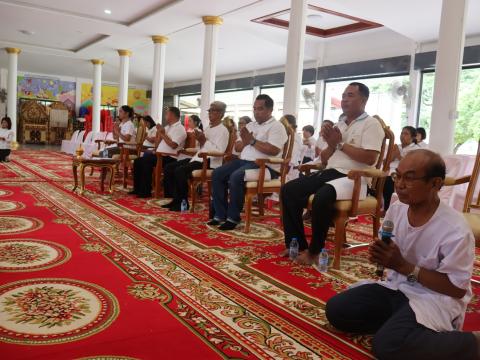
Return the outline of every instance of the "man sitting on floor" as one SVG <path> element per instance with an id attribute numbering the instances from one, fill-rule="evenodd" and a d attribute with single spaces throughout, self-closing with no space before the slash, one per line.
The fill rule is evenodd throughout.
<path id="1" fill-rule="evenodd" d="M 377 239 L 370 248 L 370 262 L 387 267 L 386 280 L 354 287 L 331 298 L 326 304 L 326 315 L 330 323 L 340 330 L 352 333 L 374 333 L 373 352 L 378 359 L 479 359 L 479 349 L 476 336 L 472 333 L 460 332 L 468 303 L 472 296 L 470 284 L 474 259 L 474 237 L 462 214 L 440 201 L 438 194 L 445 177 L 445 164 L 439 155 L 427 150 L 417 150 L 406 154 L 392 175 L 399 200 L 388 208 L 385 219 L 393 222 L 394 226 L 392 241 L 389 245 Z"/>
<path id="2" fill-rule="evenodd" d="M 180 121 L 180 110 L 176 107 L 168 107 L 166 114 L 166 120 L 168 125 L 164 128 L 161 124 L 157 124 L 156 144 L 158 144 L 156 151 L 172 155 L 162 157 L 163 165 L 164 168 L 168 164 L 177 160 L 177 154 L 179 150 L 183 149 L 186 138 L 186 131 Z M 157 160 L 155 153 L 150 153 L 142 157 L 135 159 L 133 168 L 134 176 L 134 187 L 130 194 L 135 194 L 141 198 L 151 197 L 152 187 L 152 176 Z M 173 197 L 173 191 L 171 183 L 164 179 L 164 193 L 165 197 Z"/>
<path id="3" fill-rule="evenodd" d="M 194 129 L 196 139 L 200 145 L 200 148 L 193 158 L 180 160 L 167 165 L 164 170 L 164 176 L 173 187 L 173 201 L 161 207 L 170 209 L 172 211 L 181 211 L 181 204 L 184 199 L 187 203 L 187 208 L 189 208 L 188 201 L 188 180 L 194 170 L 202 169 L 203 159 L 199 157 L 199 153 L 213 151 L 224 153 L 227 147 L 229 138 L 229 131 L 221 122 L 226 110 L 226 104 L 219 101 L 214 101 L 210 106 L 208 113 L 210 123 L 204 132 Z M 222 165 L 222 157 L 209 157 L 209 168 L 216 168 Z"/>
<path id="4" fill-rule="evenodd" d="M 212 176 L 212 190 L 214 218 L 207 223 L 211 225 L 220 225 L 219 230 L 233 230 L 240 221 L 240 213 L 243 209 L 245 188 L 245 171 L 251 169 L 259 169 L 254 160 L 261 158 L 281 157 L 283 147 L 288 138 L 284 125 L 272 118 L 273 101 L 267 94 L 262 94 L 256 97 L 253 109 L 255 120 L 240 130 L 240 137 L 235 144 L 235 150 L 241 152 L 239 158 L 232 161 L 214 170 Z M 279 166 L 269 165 L 269 170 L 272 178 L 278 177 Z M 230 202 L 227 201 L 228 195 Z"/>
<path id="5" fill-rule="evenodd" d="M 300 264 L 313 264 L 324 246 L 327 233 L 335 215 L 335 203 L 338 197 L 338 191 L 351 194 L 353 187 L 353 182 L 345 178 L 351 169 L 363 169 L 374 165 L 378 157 L 384 136 L 384 132 L 379 121 L 366 113 L 365 108 L 369 95 L 369 88 L 361 83 L 353 82 L 347 86 L 343 94 L 341 104 L 343 113 L 336 127 L 328 123 L 322 126 L 323 136 L 329 147 L 321 152 L 321 159 L 323 164 L 327 164 L 326 169 L 291 181 L 282 186 L 280 194 L 280 199 L 282 203 L 282 216 L 286 248 L 281 255 L 287 256 L 290 242 L 294 237 L 298 240 L 301 253 L 296 260 Z M 309 197 L 314 194 L 311 213 L 312 223 L 312 239 L 309 247 L 306 240 L 302 216 L 303 209 L 307 207 Z"/>

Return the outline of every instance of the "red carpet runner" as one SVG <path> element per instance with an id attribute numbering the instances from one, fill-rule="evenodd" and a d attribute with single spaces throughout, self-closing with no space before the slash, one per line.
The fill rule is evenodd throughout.
<path id="1" fill-rule="evenodd" d="M 190 359 L 236 358 L 240 359 L 271 358 L 312 359 L 370 359 L 370 337 L 341 334 L 330 327 L 324 316 L 325 301 L 357 280 L 372 277 L 373 269 L 366 260 L 365 249 L 345 250 L 341 270 L 320 274 L 315 269 L 298 266 L 275 255 L 283 248 L 283 238 L 275 215 L 254 224 L 252 232 L 247 235 L 242 232 L 224 233 L 205 225 L 206 211 L 202 208 L 194 214 L 172 213 L 159 208 L 163 201 L 138 199 L 127 195 L 119 183 L 113 195 L 98 194 L 98 173 L 87 179 L 89 191 L 82 197 L 72 193 L 71 159 L 67 156 L 52 152 L 17 151 L 13 162 L 0 165 L 0 352 L 2 359 Z M 480 329 L 478 287 L 468 310 L 465 329 Z M 371 228 L 366 220 L 349 227 L 349 242 L 368 241 Z"/>

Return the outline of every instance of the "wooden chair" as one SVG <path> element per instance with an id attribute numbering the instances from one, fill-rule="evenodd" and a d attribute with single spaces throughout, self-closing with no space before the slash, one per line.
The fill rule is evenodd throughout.
<path id="1" fill-rule="evenodd" d="M 469 182 L 468 187 L 466 192 L 463 210 L 463 215 L 471 228 L 475 238 L 475 243 L 476 247 L 480 247 L 480 186 L 478 186 L 480 171 L 480 140 L 479 140 L 476 157 L 473 170 L 471 175 L 465 176 L 458 178 L 446 178 L 444 184 L 446 186 L 451 186 Z M 475 192 L 478 187 L 479 190 L 475 199 Z M 472 212 L 473 209 L 476 212 Z"/>
<path id="2" fill-rule="evenodd" d="M 142 119 L 138 124 L 136 134 L 135 141 L 130 143 L 118 143 L 120 150 L 120 160 L 122 165 L 123 171 L 123 188 L 127 188 L 127 182 L 129 169 L 133 170 L 133 163 L 136 158 L 140 157 L 141 153 L 143 149 L 143 143 L 145 139 L 147 134 L 145 122 Z M 126 145 L 135 146 L 133 147 L 126 147 Z"/>
<path id="3" fill-rule="evenodd" d="M 352 170 L 348 173 L 348 177 L 354 181 L 354 186 L 351 200 L 340 200 L 335 203 L 336 215 L 334 220 L 335 228 L 335 248 L 333 264 L 333 269 L 340 269 L 341 250 L 346 241 L 346 227 L 350 218 L 354 218 L 360 215 L 370 215 L 373 219 L 373 237 L 377 237 L 380 225 L 381 212 L 383 197 L 383 188 L 388 173 L 392 155 L 393 148 L 395 144 L 394 134 L 378 115 L 373 116 L 379 121 L 384 131 L 384 137 L 379 156 L 374 168 L 369 168 L 362 170 Z M 369 195 L 363 200 L 359 199 L 360 194 L 362 177 L 371 178 L 371 188 L 374 195 Z M 314 195 L 310 195 L 307 209 L 311 210 Z"/>
<path id="4" fill-rule="evenodd" d="M 192 152 L 192 148 L 196 148 L 196 141 L 195 134 L 193 132 L 187 133 L 187 137 L 186 139 L 184 149 L 178 149 L 177 153 L 169 153 L 157 152 L 155 153 L 157 158 L 156 166 L 154 171 L 154 175 L 152 180 L 153 184 L 154 192 L 154 198 L 160 198 L 162 193 L 163 171 L 163 160 L 162 162 L 164 156 L 170 156 L 174 157 L 178 155 L 181 150 L 188 149 L 188 154 Z M 156 142 L 156 148 L 158 145 Z"/>
<path id="5" fill-rule="evenodd" d="M 282 123 L 285 127 L 288 137 L 287 141 L 284 145 L 281 158 L 256 159 L 256 163 L 259 167 L 259 175 L 257 181 L 249 181 L 245 183 L 245 204 L 244 208 L 245 214 L 245 223 L 244 232 L 249 234 L 252 215 L 253 199 L 256 195 L 258 200 L 259 215 L 264 216 L 264 199 L 266 195 L 280 192 L 280 188 L 284 185 L 287 174 L 289 170 L 291 157 L 293 151 L 295 131 L 287 122 L 282 121 Z M 267 164 L 280 164 L 280 177 L 272 180 L 265 180 L 265 172 L 267 169 Z"/>
<path id="6" fill-rule="evenodd" d="M 189 181 L 189 186 L 191 201 L 190 211 L 193 213 L 195 210 L 195 206 L 197 202 L 197 194 L 196 190 L 199 185 L 207 184 L 207 197 L 209 204 L 209 208 L 211 205 L 210 199 L 211 195 L 211 178 L 213 170 L 208 168 L 208 157 L 222 157 L 224 163 L 228 160 L 232 153 L 236 138 L 236 130 L 233 121 L 228 121 L 228 119 L 224 119 L 223 124 L 229 131 L 229 139 L 225 153 L 212 151 L 208 152 L 203 152 L 198 155 L 203 159 L 202 169 L 193 171 L 191 178 Z"/>

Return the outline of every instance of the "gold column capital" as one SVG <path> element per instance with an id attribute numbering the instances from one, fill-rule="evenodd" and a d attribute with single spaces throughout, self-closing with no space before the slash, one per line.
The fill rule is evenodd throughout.
<path id="1" fill-rule="evenodd" d="M 21 53 L 21 49 L 17 48 L 8 47 L 6 48 L 5 49 L 8 54 L 19 54 Z"/>
<path id="2" fill-rule="evenodd" d="M 221 17 L 217 16 L 203 16 L 202 19 L 205 25 L 221 25 L 223 24 L 223 20 Z"/>
<path id="3" fill-rule="evenodd" d="M 92 59 L 91 62 L 92 64 L 97 65 L 103 65 L 105 62 L 103 60 L 99 59 Z"/>
<path id="4" fill-rule="evenodd" d="M 118 49 L 117 51 L 120 57 L 121 56 L 126 56 L 130 57 L 132 55 L 132 51 L 130 50 L 122 49 Z"/>
<path id="5" fill-rule="evenodd" d="M 168 42 L 169 40 L 169 38 L 165 36 L 159 35 L 154 35 L 150 38 L 152 38 L 153 43 L 157 44 L 158 43 L 163 44 Z"/>

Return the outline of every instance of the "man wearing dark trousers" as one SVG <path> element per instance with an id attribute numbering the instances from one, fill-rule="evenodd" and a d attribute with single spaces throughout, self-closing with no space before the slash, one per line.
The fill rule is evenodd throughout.
<path id="1" fill-rule="evenodd" d="M 478 333 L 461 332 L 467 306 L 472 296 L 470 281 L 473 269 L 475 249 L 473 234 L 462 214 L 440 201 L 438 194 L 445 177 L 445 163 L 438 154 L 422 149 L 407 153 L 392 175 L 399 201 L 391 205 L 384 218 L 394 223 L 393 239 L 389 244 L 377 239 L 370 248 L 370 261 L 386 268 L 386 280 L 355 286 L 331 298 L 326 305 L 326 316 L 331 324 L 342 331 L 359 334 L 375 334 L 373 340 L 373 353 L 377 358 L 390 360 L 401 359 L 417 360 L 430 359 L 441 360 L 479 359 Z"/>
<path id="2" fill-rule="evenodd" d="M 335 214 L 335 202 L 337 198 L 337 191 L 352 191 L 354 183 L 345 178 L 343 183 L 337 180 L 345 177 L 351 169 L 363 169 L 374 165 L 379 155 L 384 135 L 382 127 L 378 120 L 370 116 L 364 111 L 369 95 L 369 88 L 361 83 L 353 82 L 347 86 L 342 96 L 342 107 L 343 113 L 337 125 L 325 124 L 323 128 L 323 136 L 329 146 L 321 152 L 322 163 L 327 165 L 325 170 L 287 182 L 281 189 L 280 198 L 282 205 L 282 216 L 286 248 L 280 255 L 287 256 L 291 239 L 298 238 L 300 254 L 295 261 L 302 264 L 312 264 L 317 261 L 320 252 L 324 246 L 326 236 Z M 312 193 L 314 197 L 312 205 L 312 239 L 310 245 L 306 242 L 302 214 Z"/>
<path id="3" fill-rule="evenodd" d="M 186 132 L 180 121 L 180 110 L 176 107 L 169 107 L 166 113 L 166 120 L 168 125 L 164 127 L 157 123 L 156 143 L 157 147 L 156 151 L 173 155 L 162 157 L 163 165 L 164 169 L 171 162 L 177 161 L 177 154 L 179 150 L 183 149 L 186 138 Z M 135 194 L 141 198 L 146 198 L 151 197 L 152 187 L 152 176 L 157 160 L 155 153 L 151 153 L 139 158 L 135 159 L 133 168 L 134 176 L 134 187 L 130 194 Z M 164 178 L 163 184 L 165 197 L 173 197 L 173 187 L 171 180 Z"/>
<path id="4" fill-rule="evenodd" d="M 203 160 L 199 155 L 199 153 L 213 151 L 224 153 L 227 147 L 229 138 L 229 131 L 221 122 L 226 110 L 226 104 L 219 101 L 214 101 L 210 106 L 208 112 L 210 124 L 203 132 L 197 129 L 194 130 L 196 139 L 200 145 L 198 152 L 190 159 L 186 159 L 173 162 L 167 165 L 164 170 L 164 177 L 168 178 L 168 182 L 172 184 L 173 190 L 173 201 L 161 207 L 170 209 L 172 211 L 181 211 L 181 204 L 184 199 L 187 204 L 187 209 L 189 208 L 188 201 L 188 181 L 193 171 L 202 168 Z M 222 165 L 222 158 L 218 157 L 211 157 L 209 160 L 209 168 L 216 168 Z"/>

